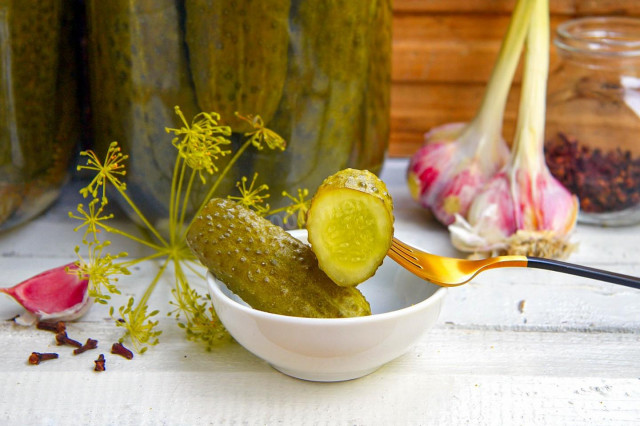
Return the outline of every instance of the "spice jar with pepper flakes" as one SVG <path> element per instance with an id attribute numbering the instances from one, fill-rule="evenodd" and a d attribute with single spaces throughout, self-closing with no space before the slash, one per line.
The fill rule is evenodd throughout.
<path id="1" fill-rule="evenodd" d="M 640 19 L 621 17 L 591 17 L 572 20 L 559 25 L 554 42 L 559 58 L 558 66 L 550 73 L 548 87 L 545 156 L 552 174 L 580 199 L 579 222 L 607 226 L 628 225 L 640 222 Z"/>

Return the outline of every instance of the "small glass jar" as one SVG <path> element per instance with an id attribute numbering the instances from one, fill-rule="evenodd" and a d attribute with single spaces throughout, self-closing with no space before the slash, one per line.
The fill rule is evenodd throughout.
<path id="1" fill-rule="evenodd" d="M 550 73 L 548 89 L 545 155 L 552 174 L 580 199 L 579 222 L 607 226 L 628 225 L 640 222 L 640 19 L 621 17 L 595 17 L 571 20 L 558 26 L 554 42 L 559 58 L 558 66 Z"/>

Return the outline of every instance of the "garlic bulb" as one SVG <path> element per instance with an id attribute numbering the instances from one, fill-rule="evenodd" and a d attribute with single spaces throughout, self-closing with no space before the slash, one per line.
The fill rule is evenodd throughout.
<path id="1" fill-rule="evenodd" d="M 533 2 L 528 0 L 519 0 L 514 11 L 506 34 L 479 110 L 473 120 L 467 124 L 463 123 L 452 123 L 436 127 L 426 134 L 423 147 L 412 156 L 407 175 L 408 184 L 413 198 L 432 211 L 434 215 L 441 223 L 448 225 L 452 223 L 456 214 L 465 216 L 472 201 L 477 193 L 491 177 L 504 166 L 509 156 L 508 147 L 501 135 L 503 116 L 509 90 L 519 59 L 533 8 Z"/>
<path id="2" fill-rule="evenodd" d="M 569 237 L 575 226 L 578 212 L 578 199 L 571 194 L 551 175 L 545 162 L 544 151 L 545 104 L 549 54 L 549 23 L 548 0 L 534 0 L 535 8 L 528 34 L 524 76 L 516 133 L 512 155 L 504 169 L 491 178 L 475 198 L 466 216 L 457 215 L 454 223 L 449 226 L 452 243 L 460 250 L 482 254 L 507 253 L 560 258 L 568 256 L 574 246 L 569 241 Z"/>

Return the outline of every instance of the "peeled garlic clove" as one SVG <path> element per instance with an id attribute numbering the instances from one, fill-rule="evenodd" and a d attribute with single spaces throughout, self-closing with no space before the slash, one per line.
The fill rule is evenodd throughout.
<path id="1" fill-rule="evenodd" d="M 74 263 L 65 265 L 45 271 L 10 288 L 0 288 L 0 291 L 12 297 L 27 311 L 15 320 L 19 323 L 28 325 L 40 320 L 60 320 L 67 321 L 76 319 L 84 315 L 91 305 L 91 299 L 88 295 L 88 279 L 82 278 L 75 272 L 79 267 Z"/>

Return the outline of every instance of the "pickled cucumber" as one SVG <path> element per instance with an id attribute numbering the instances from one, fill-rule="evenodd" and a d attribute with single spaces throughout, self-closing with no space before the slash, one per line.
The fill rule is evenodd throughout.
<path id="1" fill-rule="evenodd" d="M 369 26 L 374 29 L 368 39 L 368 47 L 369 55 L 366 84 L 364 91 L 364 118 L 362 126 L 362 136 L 355 140 L 348 166 L 359 169 L 367 169 L 377 172 L 381 169 L 387 148 L 390 131 L 389 123 L 390 109 L 391 63 L 392 29 L 392 7 L 391 0 L 373 0 L 373 23 Z"/>
<path id="2" fill-rule="evenodd" d="M 245 114 L 260 114 L 267 126 L 279 103 L 286 75 L 289 31 L 290 0 L 239 0 L 232 3 L 215 0 L 185 0 L 186 36 L 193 79 L 200 109 L 220 113 L 225 122 L 238 132 L 247 132 L 253 129 L 246 122 L 238 119 L 233 115 L 237 111 Z"/>
<path id="3" fill-rule="evenodd" d="M 53 161 L 51 153 L 55 146 L 54 141 L 61 117 L 57 116 L 55 108 L 59 96 L 58 87 L 58 71 L 67 72 L 69 68 L 59 68 L 63 9 L 63 2 L 59 0 L 48 0 L 28 5 L 16 0 L 0 0 L 0 108 L 0 179 L 5 180 L 12 177 L 11 173 L 5 175 L 5 165 L 12 165 L 19 169 L 22 178 L 30 180 L 46 171 Z M 65 140 L 65 147 L 68 151 L 73 146 Z M 73 97 L 74 93 L 61 95 Z"/>
<path id="4" fill-rule="evenodd" d="M 348 0 L 331 0 L 327 1 L 294 1 L 291 10 L 291 29 L 288 66 L 283 95 L 270 127 L 287 140 L 287 149 L 283 152 L 263 151 L 247 153 L 254 158 L 253 169 L 269 183 L 272 193 L 279 193 L 285 190 L 293 194 L 298 187 L 305 187 L 311 191 L 315 191 L 327 175 L 352 165 L 349 161 L 361 154 L 353 152 L 355 147 L 361 145 L 362 137 L 371 137 L 365 130 L 365 99 L 367 91 L 388 91 L 388 85 L 373 89 L 366 88 L 369 67 L 381 67 L 380 63 L 371 63 L 370 59 L 376 49 L 383 49 L 370 41 L 377 28 L 372 25 L 378 0 L 359 2 Z M 386 120 L 385 111 L 378 111 L 380 120 Z M 274 207 L 283 206 L 274 200 Z M 378 108 L 377 102 L 369 108 Z M 363 159 L 372 156 L 368 153 Z"/>
<path id="5" fill-rule="evenodd" d="M 205 266 L 232 291 L 255 309 L 291 316 L 314 317 L 349 317 L 370 315 L 370 307 L 363 295 L 355 288 L 339 287 L 319 269 L 316 257 L 309 246 L 296 239 L 279 227 L 231 200 L 213 198 L 205 207 L 199 216 L 195 218 L 187 236 L 188 245 Z"/>
<path id="6" fill-rule="evenodd" d="M 385 184 L 371 172 L 365 170 L 345 169 L 327 178 L 319 188 L 312 200 L 307 219 L 307 228 L 312 249 L 317 256 L 320 268 L 335 282 L 342 286 L 354 286 L 374 275 L 390 247 L 393 235 L 393 203 Z"/>
<path id="7" fill-rule="evenodd" d="M 166 217 L 172 176 L 176 152 L 164 127 L 183 127 L 173 108 L 178 104 L 188 121 L 199 112 L 190 75 L 182 23 L 182 3 L 177 0 L 140 0 L 133 2 L 126 0 L 89 0 L 87 4 L 88 13 L 90 69 L 92 88 L 92 109 L 97 150 L 104 154 L 111 141 L 117 140 L 130 158 L 127 165 L 127 179 L 131 195 L 139 205 L 150 205 L 145 214 L 153 219 L 157 216 Z"/>

